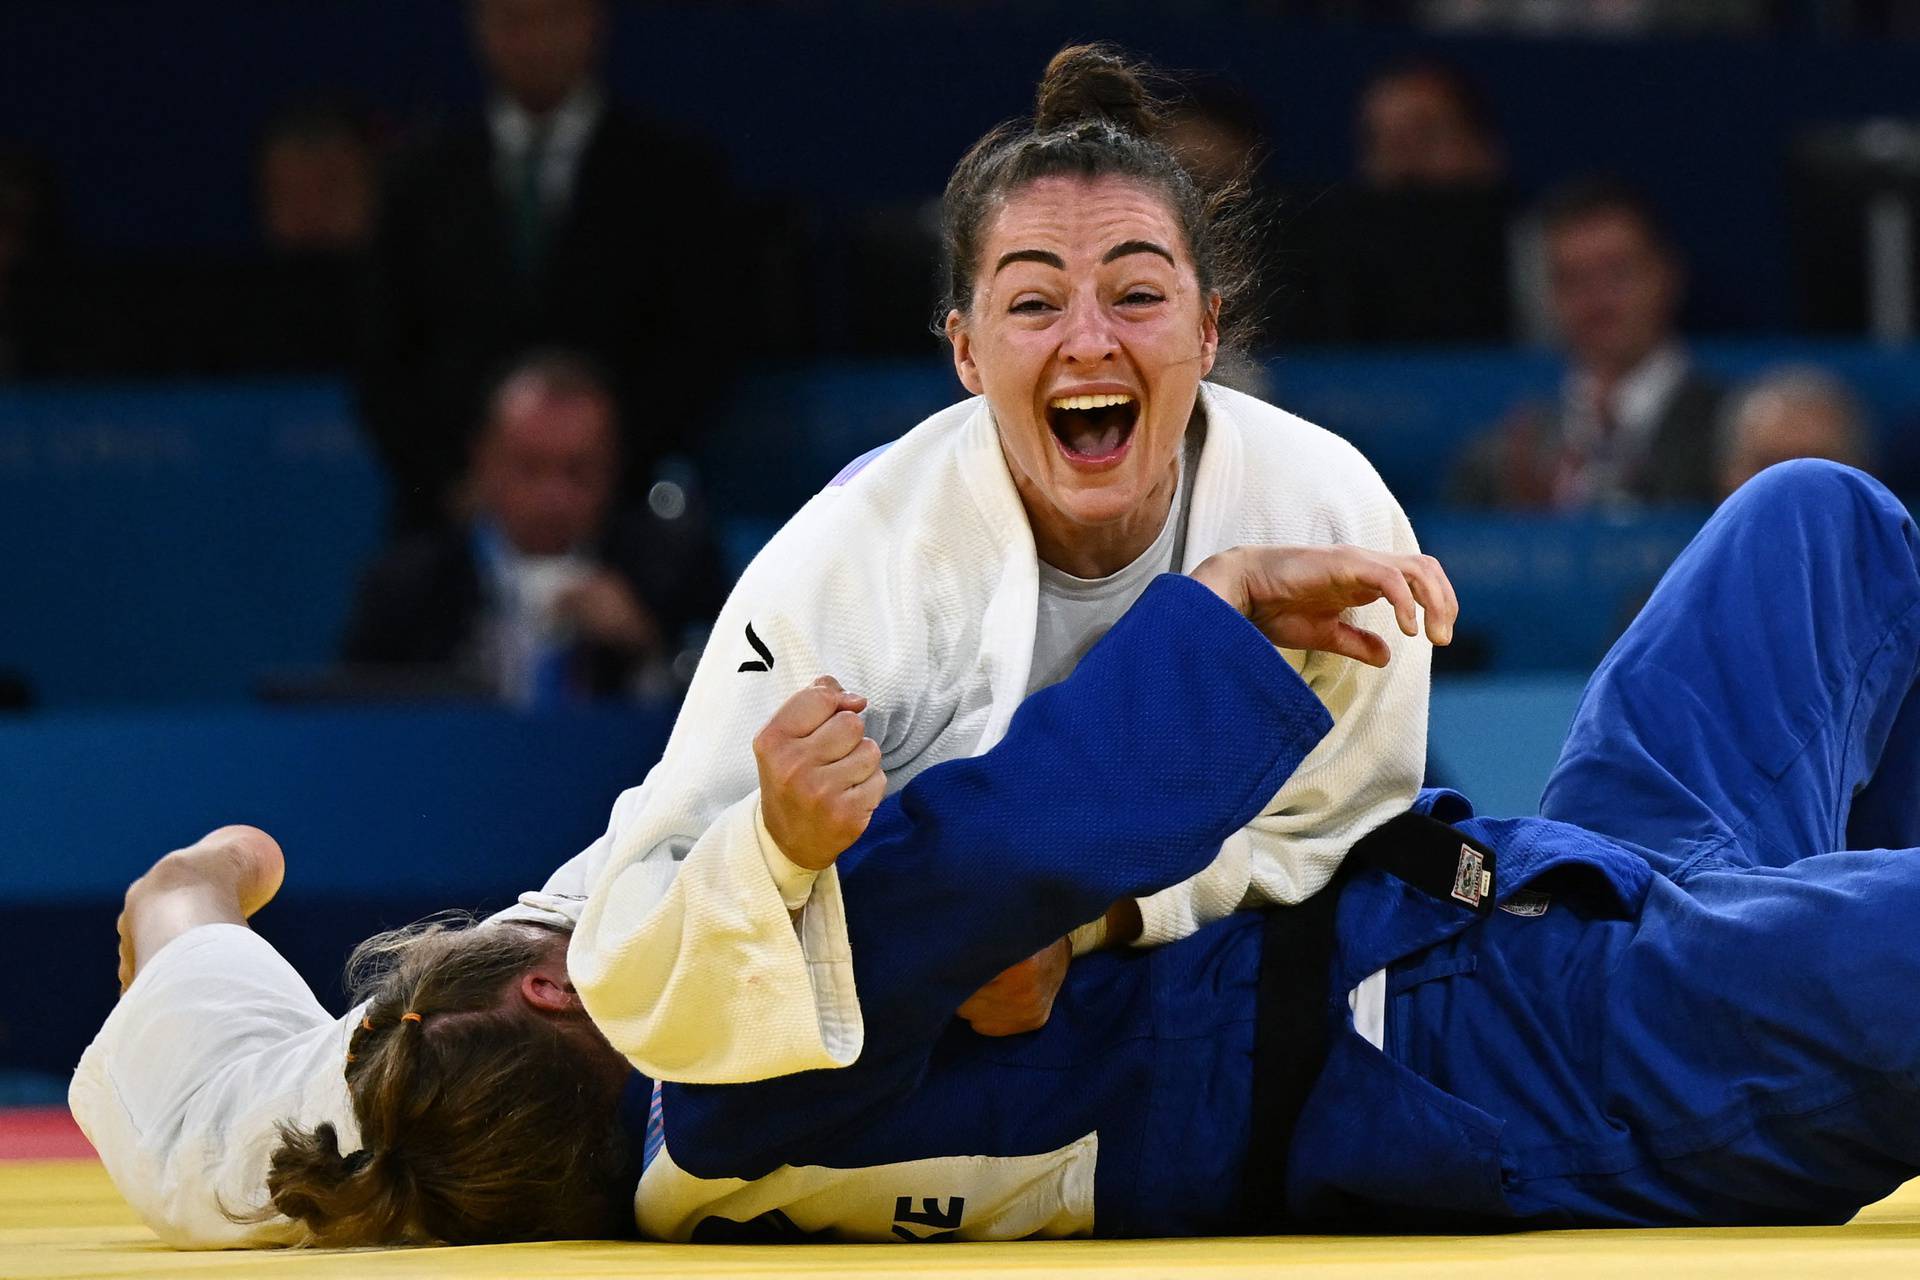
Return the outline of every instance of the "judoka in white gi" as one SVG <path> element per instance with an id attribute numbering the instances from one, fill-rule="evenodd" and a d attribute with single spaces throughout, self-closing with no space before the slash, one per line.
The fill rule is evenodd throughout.
<path id="1" fill-rule="evenodd" d="M 1089 958 L 1069 976 L 1072 1014 L 1036 1035 L 995 1041 L 960 1027 L 952 1015 L 977 984 L 1104 903 L 1184 879 L 1253 814 L 1332 726 L 1326 711 L 1260 631 L 1377 656 L 1384 644 L 1343 622 L 1344 607 L 1387 596 L 1405 629 L 1414 629 L 1415 589 L 1352 548 L 1257 548 L 1209 558 L 1191 578 L 1164 574 L 1066 682 L 1031 696 L 994 752 L 938 765 L 857 823 L 843 820 L 835 777 L 859 752 L 859 737 L 819 749 L 846 696 L 830 679 L 796 692 L 759 736 L 753 750 L 811 831 L 844 847 L 810 849 L 838 866 L 855 838 L 846 920 L 873 1029 L 858 1064 L 754 1084 L 693 1087 L 671 1103 L 594 1029 L 566 972 L 564 934 L 519 921 L 377 939 L 361 955 L 379 966 L 343 1060 L 359 1126 L 359 1150 L 343 1150 L 330 1122 L 284 1124 L 266 1183 L 271 1209 L 231 1215 L 244 1225 L 293 1216 L 325 1244 L 471 1241 L 644 1233 L 667 1239 L 727 1239 L 763 1212 L 848 1239 L 890 1239 L 896 1199 L 946 1187 L 963 1239 L 1083 1234 L 1094 1226 L 1095 1181 L 1110 1185 L 1100 1223 L 1110 1233 L 1130 1217 L 1111 1187 L 1145 1185 L 1125 1170 L 1144 1157 L 1185 1172 L 1182 1197 L 1159 1197 L 1163 1233 L 1218 1229 L 1237 1203 L 1251 1002 L 1259 949 L 1246 912 L 1116 970 L 1112 952 Z M 94 1051 L 123 1061 L 152 1045 L 126 1107 L 157 1113 L 208 1076 L 223 1061 L 237 1082 L 299 1022 L 325 1022 L 303 984 L 243 921 L 278 885 L 282 859 L 264 832 L 232 827 L 165 859 L 127 894 L 122 967 L 133 983 Z M 1143 1134 L 1169 1116 L 1160 1095 L 1210 1101 L 1172 1110 L 1226 1122 L 1224 1131 Z M 1130 758 L 1155 739 L 1177 750 L 1129 771 L 1103 768 L 1109 751 Z M 950 1025 L 968 1049 L 928 1065 L 930 1048 Z M 774 957 L 793 928 L 780 917 L 752 947 Z M 796 1140 L 828 1143 L 834 1159 L 782 1159 Z M 927 926 L 944 916 L 963 926 L 952 939 Z M 778 1101 L 787 1085 L 803 1091 L 794 1107 Z"/>
<path id="2" fill-rule="evenodd" d="M 1327 882 L 1353 839 L 1411 802 L 1423 767 L 1429 642 L 1449 638 L 1452 592 L 1372 469 L 1345 443 L 1269 405 L 1204 382 L 1233 318 L 1233 240 L 1216 206 L 1154 140 L 1151 102 L 1125 62 L 1108 50 L 1065 50 L 1042 81 L 1036 121 L 990 133 L 959 164 L 946 196 L 951 336 L 960 380 L 975 394 L 855 466 L 802 510 L 749 567 L 722 614 L 662 761 L 616 805 L 607 833 L 503 917 L 574 928 L 568 967 L 586 1005 L 615 1047 L 654 1079 L 740 1082 L 856 1061 L 865 1037 L 835 873 L 809 870 L 815 834 L 795 823 L 746 746 L 790 696 L 826 671 L 865 699 L 831 729 L 871 740 L 843 780 L 855 811 L 932 765 L 992 747 L 1027 694 L 1062 677 L 1161 571 L 1183 571 L 1236 544 L 1348 545 L 1427 603 L 1427 636 L 1403 634 L 1385 602 L 1354 610 L 1354 623 L 1380 636 L 1379 667 L 1316 651 L 1286 655 L 1333 717 L 1333 730 L 1203 872 L 1076 930 L 1076 946 L 1176 940 L 1246 904 L 1300 901 Z M 359 1137 L 340 1067 L 361 1011 L 333 1021 L 311 1003 L 231 1041 L 210 1035 L 168 1079 L 113 1021 L 82 1061 L 71 1100 L 124 1193 L 166 1237 L 181 1244 L 236 1244 L 296 1238 L 286 1220 L 236 1225 L 221 1208 L 258 1203 L 279 1123 L 332 1124 L 349 1151 Z M 985 1029 L 1018 1029 L 991 987 L 961 1012 Z M 1057 981 L 1065 940 L 1047 950 Z"/>

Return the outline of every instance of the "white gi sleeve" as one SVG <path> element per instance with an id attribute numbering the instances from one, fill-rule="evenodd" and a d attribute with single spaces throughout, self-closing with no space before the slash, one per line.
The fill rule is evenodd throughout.
<path id="1" fill-rule="evenodd" d="M 1223 845 L 1221 856 L 1198 876 L 1140 901 L 1142 932 L 1138 945 L 1151 946 L 1177 940 L 1245 905 L 1292 904 L 1311 896 L 1329 882 L 1350 847 L 1363 835 L 1412 804 L 1424 774 L 1432 645 L 1423 636 L 1407 637 L 1399 629 L 1390 604 L 1383 600 L 1354 611 L 1352 622 L 1385 638 L 1392 654 L 1386 668 L 1375 668 L 1337 655 L 1282 651 L 1333 716 L 1334 727 L 1286 782 L 1262 816 Z M 1377 501 L 1363 527 L 1345 531 L 1339 541 L 1401 553 L 1416 553 L 1419 547 L 1407 518 L 1376 479 Z"/>
<path id="2" fill-rule="evenodd" d="M 152 956 L 85 1052 L 69 1089 L 69 1106 L 120 1192 L 161 1239 L 176 1248 L 254 1247 L 297 1242 L 303 1231 L 283 1215 L 258 1223 L 236 1223 L 226 1216 L 258 1210 L 267 1204 L 266 1175 L 282 1121 L 308 1128 L 329 1121 L 338 1128 L 343 1151 L 358 1146 L 358 1132 L 344 1078 L 345 1047 L 360 1011 L 338 1020 L 328 1015 L 296 972 L 270 945 L 244 926 L 216 923 L 186 931 Z"/>
<path id="3" fill-rule="evenodd" d="M 645 858 L 616 862 L 588 900 L 569 953 L 569 973 L 601 1032 L 643 1072 L 657 1079 L 724 1084 L 852 1063 L 861 1049 L 863 1030 L 837 873 L 832 867 L 815 878 L 796 928 L 769 859 L 785 856 L 762 846 L 757 795 L 748 795 L 727 810 L 694 845 L 678 868 Z"/>
<path id="4" fill-rule="evenodd" d="M 814 880 L 796 928 L 787 903 L 801 888 L 760 821 L 753 739 L 790 695 L 826 673 L 867 698 L 866 731 L 886 750 L 901 737 L 930 680 L 920 612 L 894 606 L 879 573 L 819 552 L 819 527 L 798 516 L 751 566 L 720 616 L 662 758 L 641 787 L 621 797 L 610 829 L 580 867 L 589 896 L 579 913 L 569 952 L 569 973 L 587 1008 L 613 1045 L 649 1077 L 694 1083 L 734 1083 L 851 1063 L 859 1052 L 864 1028 L 854 990 L 837 875 L 831 869 Z"/>

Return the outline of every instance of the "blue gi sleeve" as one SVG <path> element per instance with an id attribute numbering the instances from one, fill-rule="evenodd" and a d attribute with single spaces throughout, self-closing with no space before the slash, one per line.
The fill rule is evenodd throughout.
<path id="1" fill-rule="evenodd" d="M 668 1144 L 680 1166 L 701 1176 L 756 1177 L 784 1162 L 781 1152 L 910 1093 L 958 1006 L 994 976 L 1125 898 L 1154 892 L 1204 870 L 1224 840 L 1256 816 L 1331 726 L 1330 714 L 1268 640 L 1208 589 L 1183 576 L 1160 577 L 1066 680 L 1027 698 L 1000 743 L 980 757 L 934 765 L 879 808 L 864 836 L 839 861 L 855 974 L 867 1035 L 861 1060 L 849 1067 L 745 1085 L 665 1087 Z"/>

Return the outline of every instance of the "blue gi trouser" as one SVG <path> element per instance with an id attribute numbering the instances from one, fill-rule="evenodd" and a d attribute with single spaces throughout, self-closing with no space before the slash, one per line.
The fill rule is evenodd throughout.
<path id="1" fill-rule="evenodd" d="M 1829 463 L 1793 462 L 1765 471 L 1730 499 L 1669 571 L 1644 611 L 1593 676 L 1544 797 L 1542 815 L 1632 844 L 1658 871 L 1638 911 L 1610 912 L 1565 892 L 1533 919 L 1503 912 L 1391 968 L 1387 1053 L 1464 1108 L 1455 1120 L 1491 1119 L 1500 1199 L 1478 1207 L 1534 1225 L 1838 1222 L 1920 1172 L 1920 830 L 1920 726 L 1912 695 L 1920 659 L 1920 540 L 1905 508 L 1869 477 Z"/>

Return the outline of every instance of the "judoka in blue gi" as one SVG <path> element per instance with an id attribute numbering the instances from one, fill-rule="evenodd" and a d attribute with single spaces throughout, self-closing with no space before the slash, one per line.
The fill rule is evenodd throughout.
<path id="1" fill-rule="evenodd" d="M 1840 1222 L 1920 1171 L 1920 938 L 1920 728 L 1913 693 L 1920 656 L 1920 541 L 1906 509 L 1863 474 L 1806 461 L 1771 469 L 1730 499 L 1675 565 L 1588 687 L 1536 819 L 1477 818 L 1458 793 L 1424 792 L 1415 810 L 1450 824 L 1493 873 L 1485 900 L 1473 884 L 1417 886 L 1420 853 L 1385 848 L 1337 887 L 1328 950 L 1283 943 L 1293 913 L 1235 917 L 1163 950 L 1076 960 L 1044 1031 L 992 1042 L 953 1025 L 952 1009 L 987 978 L 1120 896 L 1151 891 L 1201 868 L 1222 836 L 1245 821 L 1325 728 L 1325 714 L 1257 633 L 1190 581 L 1162 579 L 1065 684 L 1033 696 L 999 749 L 918 778 L 840 861 L 869 1044 L 854 1067 L 743 1086 L 663 1088 L 666 1149 L 690 1176 L 755 1180 L 796 1165 L 843 1169 L 939 1157 L 1032 1156 L 1098 1134 L 1091 1231 L 1107 1236 L 1340 1227 L 1379 1229 Z M 898 1200 L 898 1237 L 994 1234 L 970 1216 L 969 1161 L 952 1159 L 949 1181 Z M 831 1225 L 831 1193 L 736 1226 L 711 1216 L 682 1229 L 700 1239 Z M 1381 967 L 1388 981 L 1384 1051 L 1355 1033 L 1347 993 Z M 1321 1048 L 1268 1041 L 1299 1023 L 1278 993 L 1308 987 Z"/>
<path id="2" fill-rule="evenodd" d="M 1729 500 L 1686 551 L 1591 681 L 1536 818 L 1479 818 L 1457 793 L 1436 790 L 1355 848 L 1335 886 L 1299 908 L 1236 915 L 1158 951 L 1100 952 L 1074 962 L 1043 1030 L 1002 1040 L 979 1037 L 952 1015 L 981 984 L 1121 899 L 1152 892 L 1202 869 L 1327 731 L 1328 713 L 1264 636 L 1201 583 L 1162 577 L 1063 683 L 1033 695 L 987 755 L 930 767 L 885 804 L 837 863 L 867 1040 L 853 1066 L 742 1085 L 654 1085 L 577 1027 L 546 1022 L 500 1114 L 527 1112 L 547 1090 L 572 1106 L 591 1195 L 631 1203 L 641 1232 L 661 1239 L 961 1239 L 1311 1230 L 1838 1222 L 1920 1172 L 1920 932 L 1920 719 L 1912 706 L 1920 651 L 1920 537 L 1903 506 L 1860 472 L 1806 461 L 1768 470 Z M 381 1169 L 379 1204 L 348 1203 L 368 1238 L 494 1239 L 486 1220 L 398 1202 L 492 1173 L 410 1149 L 410 1134 L 477 1132 L 476 1160 L 494 1148 L 470 1090 L 446 1125 L 408 1091 L 408 1058 L 385 1058 L 393 1103 L 343 1156 L 329 1127 L 282 1133 L 305 1167 L 349 1189 Z M 166 983 L 223 990 L 245 974 L 191 969 L 193 955 L 252 937 L 224 923 L 149 946 L 130 891 L 131 961 L 165 945 L 128 999 L 173 1000 Z M 448 1010 L 462 1039 L 524 1035 L 525 1019 L 465 1017 L 421 982 L 369 1006 L 368 1035 L 396 1037 Z M 232 859 L 165 861 L 216 921 L 240 921 L 278 885 L 277 847 L 259 890 L 205 887 Z M 564 945 L 532 941 L 516 989 L 562 1006 Z M 1357 991 L 1384 985 L 1379 1027 L 1356 1026 Z M 319 1200 L 283 1195 L 276 1207 L 324 1230 Z M 514 1221 L 497 1234 L 555 1234 L 569 1223 Z M 496 1178 L 484 1203 L 524 1209 Z M 498 1000 L 500 975 L 469 981 L 483 1000 Z"/>

